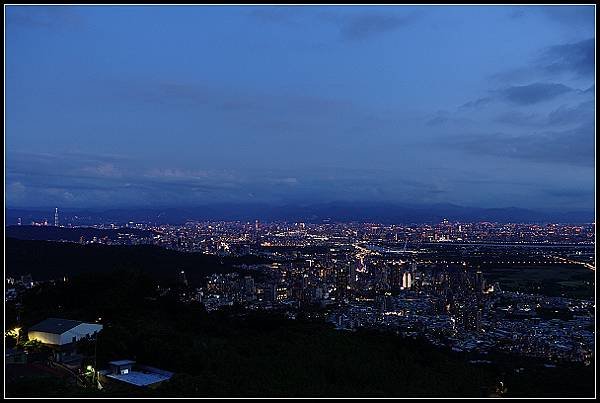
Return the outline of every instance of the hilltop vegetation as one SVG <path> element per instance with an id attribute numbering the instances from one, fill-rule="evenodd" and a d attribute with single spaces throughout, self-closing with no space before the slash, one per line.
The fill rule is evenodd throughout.
<path id="1" fill-rule="evenodd" d="M 262 263 L 266 260 L 253 256 L 239 258 L 229 257 L 220 257 L 198 253 L 188 253 L 169 250 L 156 246 L 145 245 L 135 246 L 110 246 L 98 244 L 83 245 L 74 243 L 22 240 L 6 238 L 6 276 L 18 276 L 31 273 L 34 280 L 58 279 L 79 274 L 108 272 L 119 269 L 137 269 L 161 280 L 173 280 L 178 270 L 185 270 L 187 278 L 193 283 L 199 283 L 207 274 L 237 271 L 233 265 Z"/>

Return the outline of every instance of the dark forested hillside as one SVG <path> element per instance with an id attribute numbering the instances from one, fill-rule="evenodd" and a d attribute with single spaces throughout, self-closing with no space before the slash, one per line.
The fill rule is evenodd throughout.
<path id="1" fill-rule="evenodd" d="M 187 253 L 168 250 L 155 246 L 111 246 L 95 244 L 83 245 L 74 243 L 22 240 L 6 238 L 6 276 L 19 276 L 25 274 L 31 274 L 34 280 L 43 280 L 60 278 L 76 274 L 98 272 L 108 272 L 119 268 L 138 269 L 160 279 L 173 279 L 178 270 L 185 270 L 189 281 L 193 283 L 201 280 L 207 274 L 218 272 L 228 272 L 236 270 L 233 265 L 245 263 L 258 263 L 263 261 L 257 257 L 229 258 L 224 258 L 198 253 Z"/>

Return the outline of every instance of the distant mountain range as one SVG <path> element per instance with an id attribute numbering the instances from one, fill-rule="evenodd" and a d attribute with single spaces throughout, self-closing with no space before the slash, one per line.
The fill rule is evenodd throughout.
<path id="1" fill-rule="evenodd" d="M 191 207 L 155 209 L 135 209 L 91 210 L 59 209 L 61 223 L 70 222 L 76 225 L 86 225 L 113 222 L 117 223 L 140 222 L 159 224 L 181 224 L 187 221 L 202 220 L 224 220 L 253 221 L 257 219 L 264 222 L 275 221 L 304 222 L 375 222 L 388 224 L 437 223 L 444 219 L 461 222 L 478 222 L 482 221 L 524 223 L 589 223 L 594 221 L 594 211 L 572 211 L 544 212 L 518 208 L 487 208 L 467 207 L 449 204 L 415 205 L 385 203 L 351 202 L 330 202 L 332 203 L 275 205 L 263 204 L 215 204 Z M 6 225 L 16 224 L 20 217 L 23 224 L 29 224 L 33 221 L 47 220 L 50 225 L 54 221 L 54 208 L 45 210 L 6 209 Z"/>

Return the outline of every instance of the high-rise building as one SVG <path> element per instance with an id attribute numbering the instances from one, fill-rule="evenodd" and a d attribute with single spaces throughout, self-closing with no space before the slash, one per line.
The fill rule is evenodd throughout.
<path id="1" fill-rule="evenodd" d="M 54 221 L 54 226 L 57 227 L 59 226 L 59 221 L 58 208 L 55 208 Z"/>
<path id="2" fill-rule="evenodd" d="M 386 297 L 386 295 L 380 294 L 376 296 L 376 303 L 379 308 L 379 311 L 383 313 L 387 311 L 389 307 L 389 298 Z"/>
<path id="3" fill-rule="evenodd" d="M 412 285 L 412 274 L 409 272 L 405 272 L 403 273 L 402 282 L 402 288 L 405 289 L 410 289 Z"/>
<path id="4" fill-rule="evenodd" d="M 356 269 L 357 262 L 350 261 L 349 266 L 349 285 L 352 287 L 354 287 L 357 280 L 357 276 Z"/>
<path id="5" fill-rule="evenodd" d="M 182 284 L 180 285 L 188 286 L 188 282 L 184 270 L 181 270 L 178 274 L 177 279 L 178 283 Z"/>
<path id="6" fill-rule="evenodd" d="M 343 266 L 337 269 L 336 276 L 336 292 L 337 300 L 342 300 L 347 297 L 348 277 L 349 273 L 347 267 Z"/>
<path id="7" fill-rule="evenodd" d="M 380 273 L 380 278 L 378 284 L 378 290 L 386 292 L 390 290 L 390 269 L 386 266 L 385 266 L 381 268 Z"/>
<path id="8" fill-rule="evenodd" d="M 256 297 L 256 289 L 254 279 L 250 276 L 248 275 L 243 277 L 243 291 L 245 300 L 250 301 L 254 300 Z"/>
<path id="9" fill-rule="evenodd" d="M 268 284 L 263 289 L 263 297 L 265 301 L 276 301 L 277 297 L 277 284 L 273 282 Z"/>
<path id="10" fill-rule="evenodd" d="M 255 231 L 254 236 L 256 244 L 259 244 L 260 240 L 260 223 L 258 219 L 256 219 L 255 222 Z"/>
<path id="11" fill-rule="evenodd" d="M 389 269 L 390 277 L 389 275 L 390 281 L 391 290 L 395 292 L 399 291 L 402 284 L 402 270 L 400 266 L 398 265 L 392 265 Z"/>
<path id="12" fill-rule="evenodd" d="M 484 291 L 485 284 L 482 273 L 479 269 L 476 273 L 475 278 L 475 286 L 476 292 L 480 293 Z"/>

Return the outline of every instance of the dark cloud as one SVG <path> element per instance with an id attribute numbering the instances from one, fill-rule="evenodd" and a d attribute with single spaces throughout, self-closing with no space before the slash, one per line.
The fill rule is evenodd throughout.
<path id="1" fill-rule="evenodd" d="M 442 116 L 438 116 L 428 120 L 426 123 L 429 126 L 436 126 L 441 125 L 449 121 L 450 120 L 446 117 Z"/>
<path id="2" fill-rule="evenodd" d="M 556 83 L 535 83 L 527 85 L 508 87 L 504 89 L 496 91 L 497 95 L 502 99 L 518 105 L 530 105 L 550 100 L 574 90 L 564 85 Z"/>
<path id="3" fill-rule="evenodd" d="M 569 28 L 580 26 L 593 29 L 595 21 L 595 9 L 594 5 L 553 5 L 551 6 L 539 6 L 533 9 L 551 20 L 564 25 Z"/>
<path id="4" fill-rule="evenodd" d="M 465 128 L 473 125 L 475 122 L 471 119 L 459 116 L 450 112 L 446 110 L 439 110 L 434 114 L 429 117 L 425 117 L 425 125 L 431 127 L 442 126 L 451 127 L 449 126 Z"/>
<path id="5" fill-rule="evenodd" d="M 592 121 L 593 123 L 595 112 L 595 101 L 587 101 L 573 107 L 564 105 L 549 113 L 548 118 L 548 124 L 554 126 L 576 124 L 583 121 Z"/>
<path id="6" fill-rule="evenodd" d="M 425 10 L 413 11 L 403 14 L 396 14 L 362 10 L 357 13 L 352 9 L 337 11 L 330 7 L 294 6 L 269 6 L 267 7 L 256 7 L 249 11 L 248 15 L 265 23 L 291 25 L 309 24 L 320 23 L 338 26 L 341 38 L 347 41 L 358 41 L 389 32 L 410 24 L 417 19 Z M 308 18 L 303 20 L 304 16 Z"/>
<path id="7" fill-rule="evenodd" d="M 273 202 L 295 200 L 305 201 L 340 197 L 344 199 L 376 197 L 388 197 L 392 199 L 409 194 L 416 197 L 432 197 L 441 192 L 436 186 L 410 178 L 404 178 L 396 172 L 371 170 L 333 169 L 318 169 L 301 173 L 283 169 L 256 170 L 250 171 L 185 169 L 181 168 L 143 168 L 135 161 L 115 160 L 110 169 L 90 169 L 90 161 L 105 165 L 107 161 L 101 156 L 94 158 L 90 155 L 81 158 L 62 154 L 45 154 L 38 157 L 13 152 L 6 177 L 7 205 L 31 206 L 32 200 L 41 205 L 59 205 L 69 207 L 187 205 L 195 203 L 218 202 L 247 202 L 252 194 L 252 200 Z"/>
<path id="8" fill-rule="evenodd" d="M 121 176 L 122 172 L 118 167 L 126 165 L 131 157 L 111 154 L 95 154 L 75 152 L 67 152 L 59 154 L 45 153 L 7 152 L 7 174 L 22 174 L 22 175 L 43 173 L 49 176 L 56 174 L 61 176 L 74 177 L 112 177 Z"/>
<path id="9" fill-rule="evenodd" d="M 278 23 L 287 24 L 295 22 L 299 14 L 298 13 L 302 11 L 302 7 L 278 6 L 271 6 L 267 7 L 260 6 L 256 7 L 252 7 L 248 14 L 252 17 L 264 22 L 273 23 Z"/>
<path id="10" fill-rule="evenodd" d="M 593 5 L 582 5 L 578 6 L 572 5 L 562 5 L 527 6 L 517 5 L 519 6 L 507 7 L 508 12 L 507 16 L 512 19 L 520 19 L 536 15 L 544 17 L 554 22 L 565 26 L 569 28 L 576 26 L 594 29 L 594 16 L 595 10 Z"/>
<path id="11" fill-rule="evenodd" d="M 501 133 L 483 135 L 473 135 L 473 130 L 452 138 L 449 143 L 458 148 L 475 155 L 488 155 L 555 164 L 568 164 L 588 167 L 594 165 L 595 113 L 595 101 L 588 95 L 593 92 L 594 87 L 585 91 L 574 89 L 559 83 L 537 83 L 519 86 L 511 86 L 489 92 L 490 96 L 470 102 L 462 106 L 473 107 L 495 103 L 487 112 L 494 113 L 486 125 L 502 124 Z M 561 100 L 562 105 L 554 109 L 548 109 L 548 105 L 537 106 L 549 100 Z"/>
<path id="12" fill-rule="evenodd" d="M 526 113 L 519 110 L 509 110 L 499 114 L 499 115 L 494 118 L 494 121 L 500 123 L 508 125 L 523 127 L 538 126 L 544 122 L 544 119 L 536 113 Z"/>
<path id="13" fill-rule="evenodd" d="M 171 82 L 111 82 L 107 87 L 114 88 L 114 93 L 120 101 L 128 100 L 167 107 L 185 108 L 228 114 L 237 117 L 231 122 L 250 124 L 257 127 L 269 127 L 285 118 L 288 127 L 291 122 L 304 123 L 344 117 L 348 119 L 359 117 L 359 112 L 352 100 L 346 99 L 312 95 L 310 91 L 303 93 L 264 93 L 255 90 L 251 91 L 235 88 L 218 87 L 203 83 Z"/>
<path id="14" fill-rule="evenodd" d="M 527 81 L 539 76 L 543 72 L 536 73 L 536 69 L 531 66 L 514 68 L 503 71 L 497 72 L 488 76 L 490 81 L 500 84 L 514 83 L 518 83 Z"/>
<path id="15" fill-rule="evenodd" d="M 550 73 L 561 73 L 566 72 L 573 73 L 579 76 L 588 77 L 593 77 L 595 70 L 595 38 L 591 38 L 579 42 L 554 46 L 545 49 L 538 61 L 539 67 Z"/>
<path id="16" fill-rule="evenodd" d="M 558 131 L 546 131 L 534 132 L 524 135 L 510 135 L 503 133 L 472 135 L 457 135 L 448 140 L 447 144 L 470 153 L 480 155 L 489 155 L 539 162 L 555 164 L 559 163 L 590 167 L 594 165 L 594 149 L 595 134 L 594 121 L 584 123 L 573 129 Z"/>
<path id="17" fill-rule="evenodd" d="M 6 23 L 25 28 L 44 29 L 50 31 L 61 31 L 67 29 L 78 29 L 85 26 L 85 22 L 83 17 L 74 6 L 17 6 L 13 5 L 6 8 Z"/>
<path id="18" fill-rule="evenodd" d="M 509 7 L 508 10 L 507 16 L 511 19 L 519 19 L 525 17 L 527 14 L 527 9 L 523 7 Z"/>
<path id="19" fill-rule="evenodd" d="M 572 43 L 563 43 L 547 47 L 540 50 L 529 60 L 527 64 L 495 73 L 488 77 L 492 81 L 501 84 L 511 84 L 543 79 L 553 81 L 559 81 L 567 77 L 572 78 L 594 79 L 595 71 L 595 39 L 594 37 Z"/>
<path id="20" fill-rule="evenodd" d="M 211 90 L 205 86 L 194 83 L 166 82 L 155 82 L 137 83 L 132 81 L 127 83 L 113 82 L 108 85 L 114 89 L 114 94 L 125 99 L 133 99 L 137 101 L 167 105 L 182 106 L 196 106 L 212 104 L 217 102 Z M 238 102 L 238 100 L 226 98 L 221 100 L 221 103 L 229 102 Z"/>
<path id="21" fill-rule="evenodd" d="M 466 103 L 461 106 L 462 109 L 479 108 L 496 101 L 501 101 L 520 106 L 525 106 L 532 105 L 548 101 L 575 90 L 563 84 L 557 83 L 538 83 L 516 86 L 510 86 L 500 89 L 489 91 L 489 96 L 482 97 Z"/>
<path id="22" fill-rule="evenodd" d="M 595 113 L 595 108 L 594 101 L 586 101 L 575 105 L 569 105 L 565 104 L 545 114 L 534 112 L 526 112 L 521 109 L 513 109 L 502 112 L 495 117 L 492 121 L 508 125 L 525 128 L 535 127 L 548 130 L 558 127 L 563 127 L 567 126 L 574 127 L 582 124 L 582 122 L 593 122 Z"/>
<path id="23" fill-rule="evenodd" d="M 463 108 L 476 108 L 484 106 L 488 104 L 494 100 L 490 97 L 484 97 L 471 101 L 470 101 L 466 103 L 461 106 Z"/>
<path id="24" fill-rule="evenodd" d="M 549 189 L 543 189 L 544 194 L 550 196 L 558 198 L 579 200 L 583 198 L 594 198 L 594 189 L 584 189 L 562 188 L 551 188 Z"/>
<path id="25" fill-rule="evenodd" d="M 415 14 L 406 15 L 376 14 L 373 13 L 354 16 L 344 19 L 340 28 L 340 32 L 343 38 L 351 41 L 362 40 L 380 34 L 398 29 L 413 22 L 415 18 Z"/>
<path id="26" fill-rule="evenodd" d="M 98 165 L 90 165 L 91 159 L 48 154 L 38 158 L 13 153 L 6 175 L 7 187 L 7 204 L 26 205 L 33 202 L 43 204 L 56 204 L 66 206 L 76 206 L 151 205 L 189 202 L 214 199 L 222 200 L 239 197 L 243 187 L 244 180 L 227 172 L 216 170 L 205 171 L 178 169 L 146 169 L 125 159 L 108 166 L 102 157 L 94 159 Z"/>

